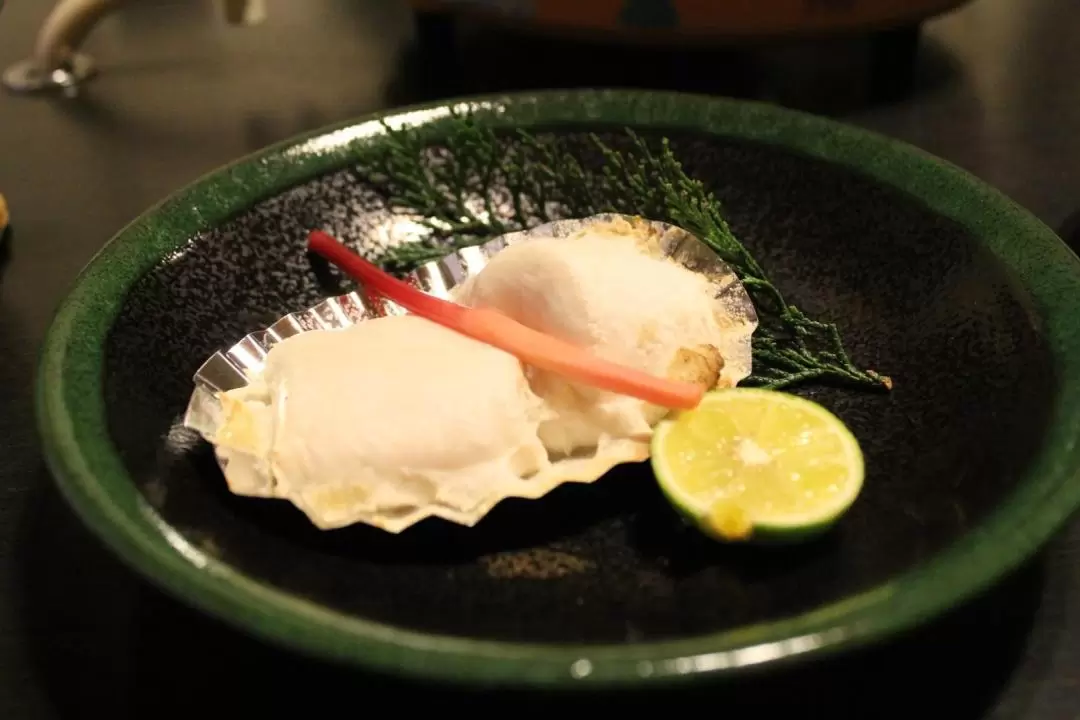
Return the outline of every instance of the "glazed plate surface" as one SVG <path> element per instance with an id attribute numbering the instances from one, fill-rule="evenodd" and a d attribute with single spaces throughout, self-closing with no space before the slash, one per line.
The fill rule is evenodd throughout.
<path id="1" fill-rule="evenodd" d="M 812 315 L 837 324 L 855 361 L 894 378 L 890 394 L 809 385 L 798 390 L 836 412 L 860 439 L 868 467 L 863 494 L 833 532 L 810 544 L 781 549 L 719 546 L 683 527 L 655 485 L 647 464 L 624 466 L 594 484 L 561 486 L 540 501 L 506 500 L 472 529 L 429 518 L 397 536 L 364 526 L 321 532 L 287 502 L 230 495 L 208 444 L 181 424 L 196 372 L 207 357 L 281 318 L 351 289 L 337 274 L 317 270 L 303 249 L 308 229 L 322 228 L 371 256 L 408 235 L 355 163 L 386 136 L 377 118 L 357 121 L 276 146 L 206 177 L 134 221 L 90 264 L 58 314 L 44 350 L 39 382 L 39 418 L 49 462 L 66 496 L 87 523 L 132 565 L 184 600 L 264 637 L 312 654 L 415 677 L 546 686 L 642 683 L 707 677 L 877 641 L 934 616 L 989 585 L 1036 550 L 1080 503 L 1076 441 L 1080 417 L 1080 264 L 1051 231 L 1004 197 L 956 168 L 899 143 L 831 122 L 766 106 L 683 95 L 612 91 L 580 91 L 484 98 L 457 103 L 510 142 L 517 127 L 573 145 L 590 132 L 621 148 L 627 126 L 649 141 L 667 137 L 688 172 L 715 191 L 735 232 L 790 300 Z M 422 125 L 437 140 L 449 106 L 433 105 L 385 115 L 390 124 Z"/>

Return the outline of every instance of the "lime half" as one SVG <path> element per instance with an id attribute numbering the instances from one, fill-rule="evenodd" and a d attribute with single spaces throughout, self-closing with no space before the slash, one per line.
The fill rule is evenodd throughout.
<path id="1" fill-rule="evenodd" d="M 704 532 L 721 541 L 795 541 L 825 531 L 851 506 L 862 487 L 864 472 L 863 456 L 857 440 L 841 420 L 817 403 L 782 392 L 744 388 L 709 392 L 695 409 L 674 414 L 656 427 L 651 446 L 651 464 L 662 490 L 675 507 Z"/>

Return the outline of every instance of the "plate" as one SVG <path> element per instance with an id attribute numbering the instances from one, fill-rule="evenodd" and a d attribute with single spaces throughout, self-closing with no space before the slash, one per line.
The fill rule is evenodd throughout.
<path id="1" fill-rule="evenodd" d="M 851 649 L 907 630 L 978 593 L 1034 552 L 1080 504 L 1080 324 L 1080 262 L 1048 228 L 1006 198 L 957 168 L 900 143 L 827 120 L 763 105 L 687 95 L 625 91 L 563 91 L 479 98 L 410 108 L 321 130 L 244 158 L 166 199 L 119 233 L 85 269 L 48 331 L 38 376 L 38 419 L 48 462 L 68 502 L 122 559 L 182 600 L 262 637 L 306 653 L 406 676 L 473 684 L 554 687 L 626 686 L 701 680 Z M 797 389 L 837 413 L 861 440 L 868 466 L 864 493 L 838 526 L 819 541 L 785 549 L 723 546 L 688 531 L 665 504 L 645 464 L 622 467 L 594 484 L 562 486 L 540 501 L 507 500 L 471 529 L 430 518 L 396 537 L 363 525 L 322 533 L 286 502 L 230 495 L 209 446 L 181 424 L 195 373 L 206 358 L 283 316 L 349 290 L 336 273 L 317 269 L 303 251 L 306 231 L 320 226 L 374 257 L 417 236 L 416 219 L 391 211 L 372 179 L 371 157 L 385 157 L 389 130 L 412 127 L 437 148 L 460 111 L 512 143 L 519 128 L 577 148 L 590 132 L 617 146 L 629 127 L 647 141 L 667 137 L 689 173 L 706 183 L 723 203 L 732 228 L 788 298 L 813 316 L 836 323 L 855 362 L 891 375 L 896 385 L 889 393 L 810 385 Z"/>

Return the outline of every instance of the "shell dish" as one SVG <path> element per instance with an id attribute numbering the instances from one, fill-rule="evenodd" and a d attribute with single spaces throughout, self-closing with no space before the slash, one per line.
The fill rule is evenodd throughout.
<path id="1" fill-rule="evenodd" d="M 751 374 L 751 338 L 758 321 L 752 302 L 734 272 L 705 244 L 684 229 L 663 223 L 614 214 L 605 214 L 583 219 L 561 220 L 497 238 L 478 246 L 466 248 L 416 269 L 408 279 L 426 292 L 444 298 L 480 273 L 492 258 L 509 246 L 545 238 L 568 238 L 592 230 L 633 235 L 639 249 L 652 256 L 668 258 L 706 279 L 715 300 L 716 316 L 724 319 L 723 338 L 718 347 L 723 363 L 716 386 L 732 386 Z M 214 449 L 230 491 L 238 495 L 287 499 L 303 511 L 318 526 L 325 529 L 361 522 L 397 533 L 431 515 L 471 527 L 505 497 L 539 498 L 563 482 L 592 482 L 617 464 L 647 459 L 647 442 L 616 437 L 591 453 L 555 458 L 547 470 L 534 476 L 487 488 L 479 501 L 467 506 L 445 504 L 437 499 L 387 512 L 357 504 L 324 511 L 287 492 L 250 462 L 229 462 L 229 453 L 219 446 Z M 215 353 L 195 372 L 195 386 L 183 423 L 212 442 L 225 421 L 226 411 L 218 394 L 247 387 L 262 374 L 268 352 L 282 340 L 308 331 L 344 329 L 371 318 L 405 313 L 390 301 L 368 299 L 359 291 L 327 300 L 308 310 L 288 315 L 264 330 L 252 333 L 230 348 Z"/>

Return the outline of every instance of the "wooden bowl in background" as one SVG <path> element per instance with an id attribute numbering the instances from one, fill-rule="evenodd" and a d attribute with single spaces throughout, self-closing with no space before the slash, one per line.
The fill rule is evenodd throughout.
<path id="1" fill-rule="evenodd" d="M 507 23 L 542 31 L 577 34 L 602 34 L 619 39 L 650 42 L 690 41 L 712 43 L 740 43 L 764 39 L 877 30 L 909 25 L 967 4 L 968 0 L 482 0 L 409 0 L 412 7 L 420 13 L 448 13 L 482 21 Z"/>

